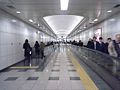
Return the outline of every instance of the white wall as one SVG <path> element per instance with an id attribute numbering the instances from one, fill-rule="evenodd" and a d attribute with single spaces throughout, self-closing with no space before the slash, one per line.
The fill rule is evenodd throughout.
<path id="1" fill-rule="evenodd" d="M 92 38 L 94 35 L 94 31 L 98 29 L 98 28 L 102 28 L 102 36 L 104 39 L 105 42 L 107 38 L 110 37 L 114 39 L 115 39 L 115 35 L 119 33 L 120 33 L 120 14 L 119 14 L 117 15 L 116 15 L 109 19 L 104 22 L 101 23 L 96 26 L 93 27 L 88 30 L 85 31 L 80 34 L 79 35 L 81 40 L 86 44 L 89 38 Z"/>
<path id="2" fill-rule="evenodd" d="M 0 70 L 6 68 L 6 67 L 11 65 L 19 61 L 24 59 L 24 54 L 22 46 L 23 47 L 24 40 L 27 39 L 30 41 L 31 46 L 33 46 L 35 41 L 38 40 L 38 34 L 36 32 L 38 31 L 28 25 L 18 20 L 6 13 L 2 11 L 0 11 Z M 16 22 L 12 22 L 13 19 L 17 21 Z"/>

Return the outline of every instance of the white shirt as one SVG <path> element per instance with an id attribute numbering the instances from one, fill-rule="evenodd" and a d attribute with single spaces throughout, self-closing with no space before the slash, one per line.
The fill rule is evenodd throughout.
<path id="1" fill-rule="evenodd" d="M 96 51 L 96 42 L 94 42 L 94 48 Z"/>

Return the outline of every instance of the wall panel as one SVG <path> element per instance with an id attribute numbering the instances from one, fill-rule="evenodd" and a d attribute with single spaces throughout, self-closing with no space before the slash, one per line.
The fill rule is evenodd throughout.
<path id="1" fill-rule="evenodd" d="M 95 30 L 99 29 L 97 28 L 102 28 L 102 38 L 103 36 L 105 43 L 108 37 L 109 39 L 109 37 L 113 39 L 115 39 L 115 35 L 119 33 L 120 35 L 120 13 L 117 15 L 115 15 L 109 19 L 99 24 L 98 25 L 91 28 L 90 29 L 83 32 L 78 35 L 82 38 L 80 39 L 85 43 L 83 44 L 87 44 L 87 40 L 88 41 L 90 37 L 91 39 L 94 35 Z"/>
<path id="2" fill-rule="evenodd" d="M 1 70 L 15 63 L 24 59 L 24 55 L 23 44 L 25 39 L 29 39 L 30 43 L 31 46 L 33 47 L 35 41 L 39 39 L 39 37 L 37 33 L 36 34 L 37 30 L 30 26 L 26 24 L 21 21 L 18 20 L 12 16 L 8 14 L 3 11 L 0 10 L 0 70 Z M 13 22 L 14 19 L 17 22 Z"/>

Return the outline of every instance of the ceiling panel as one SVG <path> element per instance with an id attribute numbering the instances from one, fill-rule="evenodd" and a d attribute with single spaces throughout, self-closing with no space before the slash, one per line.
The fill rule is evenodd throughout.
<path id="1" fill-rule="evenodd" d="M 120 3 L 120 0 L 70 0 L 69 3 L 68 11 L 61 11 L 60 8 L 60 0 L 0 0 L 0 7 L 14 15 L 22 19 L 27 21 L 28 23 L 28 19 L 32 19 L 36 22 L 40 22 L 43 18 L 43 17 L 47 16 L 56 15 L 74 15 L 83 16 L 88 19 L 89 19 L 89 21 L 94 19 L 98 17 L 102 20 L 104 18 L 108 16 L 108 13 L 106 13 L 107 10 L 112 9 L 115 5 Z M 10 5 L 11 5 L 15 7 L 15 9 L 11 9 L 5 6 Z M 21 15 L 16 14 L 16 13 L 14 12 L 18 10 L 21 11 Z M 67 26 L 65 27 L 69 27 L 71 26 Z"/>
<path id="2" fill-rule="evenodd" d="M 47 23 L 52 29 L 56 34 L 68 34 L 82 21 L 84 17 L 80 16 L 70 15 L 52 15 L 54 16 L 50 16 L 44 17 L 44 19 Z"/>

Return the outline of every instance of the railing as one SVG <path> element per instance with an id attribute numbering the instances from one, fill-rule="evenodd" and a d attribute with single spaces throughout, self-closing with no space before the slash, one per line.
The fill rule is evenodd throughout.
<path id="1" fill-rule="evenodd" d="M 120 90 L 120 58 L 110 56 L 107 54 L 103 53 L 99 51 L 93 50 L 85 47 L 81 47 L 73 45 L 70 45 L 70 49 L 79 57 L 81 57 L 83 62 L 85 63 L 90 67 L 101 77 L 115 90 Z"/>
<path id="2" fill-rule="evenodd" d="M 55 51 L 56 47 L 56 46 L 51 45 L 44 48 L 44 56 L 42 56 L 41 50 L 40 53 L 41 54 L 37 55 L 36 56 L 35 49 L 36 48 L 32 47 L 32 56 L 31 54 L 30 58 L 24 59 L 24 66 L 39 66 L 39 68 L 44 66 L 48 61 L 46 61 L 47 59 L 51 54 L 52 53 Z M 21 64 L 20 65 L 21 67 Z"/>
<path id="3" fill-rule="evenodd" d="M 97 64 L 103 67 L 108 70 L 113 74 L 116 75 L 120 74 L 119 70 L 120 72 L 120 58 L 109 56 L 109 55 L 98 51 L 83 47 L 75 46 L 71 46 L 75 49 L 74 50 L 78 51 L 80 55 L 81 55 L 85 58 L 89 60 L 91 60 Z"/>
<path id="4" fill-rule="evenodd" d="M 53 45 L 49 45 L 51 46 L 48 46 L 44 48 L 44 52 L 45 56 L 46 56 L 55 51 L 56 47 L 55 45 L 53 48 Z M 36 57 L 35 53 L 35 49 L 36 48 L 32 47 L 32 58 L 35 58 Z"/>

